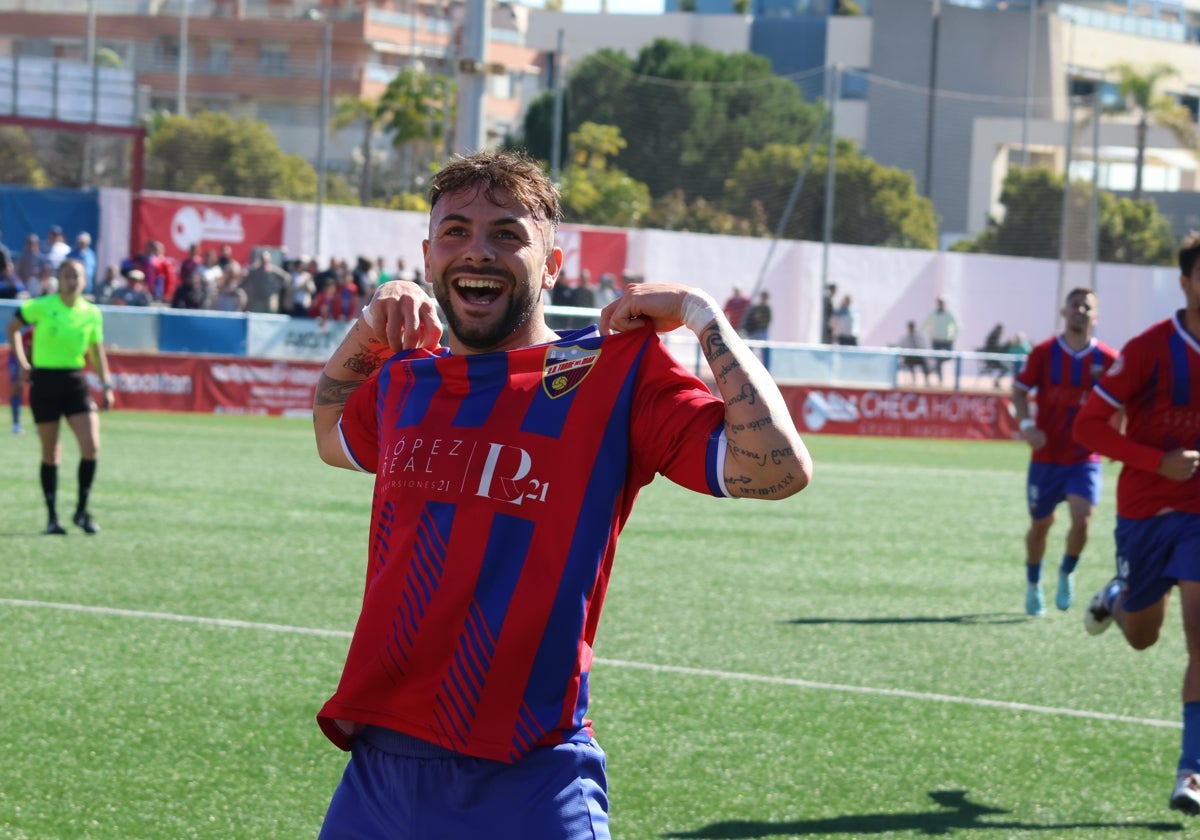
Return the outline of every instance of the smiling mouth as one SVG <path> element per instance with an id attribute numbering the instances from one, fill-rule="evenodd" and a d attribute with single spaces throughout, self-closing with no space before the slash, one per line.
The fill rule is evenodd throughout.
<path id="1" fill-rule="evenodd" d="M 454 288 L 462 299 L 468 303 L 478 305 L 485 305 L 490 304 L 500 297 L 504 290 L 504 285 L 501 281 L 485 278 L 460 278 L 454 282 Z"/>

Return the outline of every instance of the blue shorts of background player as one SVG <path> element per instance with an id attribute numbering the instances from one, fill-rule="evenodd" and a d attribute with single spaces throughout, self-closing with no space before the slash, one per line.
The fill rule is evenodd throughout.
<path id="1" fill-rule="evenodd" d="M 1067 495 L 1076 495 L 1088 500 L 1093 507 L 1099 503 L 1102 486 L 1101 462 L 1097 461 L 1089 461 L 1078 464 L 1066 465 L 1030 462 L 1027 481 L 1027 495 L 1031 519 L 1041 519 L 1051 515 L 1059 504 L 1066 500 Z"/>
<path id="2" fill-rule="evenodd" d="M 590 737 L 551 747 L 536 748 L 513 765 L 464 755 L 386 728 L 367 727 L 352 742 L 351 758 L 328 809 L 318 840 L 459 840 L 470 837 L 491 840 L 610 840 L 604 752 Z"/>
<path id="3" fill-rule="evenodd" d="M 1158 603 L 1179 580 L 1200 581 L 1200 515 L 1180 512 L 1171 512 L 1144 519 L 1131 519 L 1118 516 L 1114 534 L 1116 546 L 1117 576 L 1124 583 L 1125 593 L 1122 605 L 1126 612 L 1136 612 Z"/>

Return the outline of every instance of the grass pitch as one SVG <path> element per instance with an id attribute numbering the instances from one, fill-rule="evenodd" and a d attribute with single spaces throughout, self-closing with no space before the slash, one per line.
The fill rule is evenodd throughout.
<path id="1" fill-rule="evenodd" d="M 1094 639 L 1083 632 L 1080 607 L 1112 573 L 1115 467 L 1106 467 L 1105 493 L 1079 573 L 1077 606 L 1036 620 L 1023 615 L 1024 447 L 1018 444 L 810 437 L 817 470 L 811 487 L 781 503 L 706 500 L 659 480 L 644 491 L 622 540 L 597 645 L 592 717 L 609 759 L 613 833 L 616 838 L 1139 838 L 1183 831 L 1186 821 L 1166 808 L 1179 746 L 1179 689 L 1185 657 L 1176 611 L 1156 648 L 1135 654 L 1115 631 Z M 314 714 L 336 685 L 362 589 L 371 479 L 320 464 L 307 422 L 281 419 L 115 412 L 103 417 L 103 450 L 92 507 L 103 534 L 43 537 L 35 435 L 6 439 L 0 465 L 0 838 L 214 838 L 314 838 L 346 758 L 317 731 Z M 59 510 L 65 520 L 74 506 L 76 449 L 66 437 Z M 1052 530 L 1046 577 L 1048 601 L 1066 527 L 1063 520 Z"/>

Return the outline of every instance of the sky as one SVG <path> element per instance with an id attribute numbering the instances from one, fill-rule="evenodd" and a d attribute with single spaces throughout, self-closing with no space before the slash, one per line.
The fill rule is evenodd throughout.
<path id="1" fill-rule="evenodd" d="M 636 13 L 659 14 L 663 12 L 663 0 L 607 0 L 607 10 L 611 13 Z M 602 0 L 563 0 L 563 11 L 568 12 L 600 12 Z M 520 0 L 526 5 L 539 8 L 543 7 L 545 0 Z"/>

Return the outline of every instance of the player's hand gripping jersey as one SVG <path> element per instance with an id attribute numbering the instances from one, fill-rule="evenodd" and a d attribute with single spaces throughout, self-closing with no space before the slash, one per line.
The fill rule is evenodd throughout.
<path id="1" fill-rule="evenodd" d="M 512 762 L 533 747 L 591 735 L 586 714 L 593 641 L 617 540 L 639 489 L 659 473 L 692 490 L 723 497 L 724 403 L 678 364 L 649 327 L 602 338 L 592 329 L 569 333 L 556 343 L 501 353 L 459 356 L 421 350 L 396 355 L 349 398 L 339 426 L 346 452 L 360 468 L 376 475 L 364 603 L 339 687 L 318 717 L 327 736 L 348 749 L 347 729 L 372 724 L 398 730 L 470 755 Z"/>

